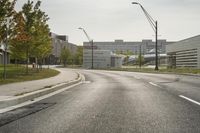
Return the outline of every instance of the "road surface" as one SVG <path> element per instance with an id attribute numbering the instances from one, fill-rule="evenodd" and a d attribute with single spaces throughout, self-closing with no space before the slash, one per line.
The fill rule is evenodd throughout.
<path id="1" fill-rule="evenodd" d="M 78 70 L 85 75 L 86 79 L 84 83 L 69 89 L 61 93 L 36 103 L 0 115 L 0 132 L 3 133 L 196 133 L 200 132 L 200 77 L 163 74 L 154 74 L 108 71 L 92 70 Z"/>

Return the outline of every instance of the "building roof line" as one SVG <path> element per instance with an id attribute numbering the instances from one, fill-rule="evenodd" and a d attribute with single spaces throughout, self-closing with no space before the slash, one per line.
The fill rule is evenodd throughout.
<path id="1" fill-rule="evenodd" d="M 188 38 L 178 41 L 179 42 L 183 42 L 191 39 L 198 38 L 199 37 L 200 39 L 200 35 L 195 35 L 197 36 L 189 37 Z"/>

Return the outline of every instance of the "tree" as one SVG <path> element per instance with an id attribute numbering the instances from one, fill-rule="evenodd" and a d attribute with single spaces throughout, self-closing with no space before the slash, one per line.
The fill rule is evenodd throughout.
<path id="1" fill-rule="evenodd" d="M 74 63 L 77 65 L 82 65 L 83 61 L 83 47 L 82 46 L 78 46 L 77 50 L 74 56 Z"/>
<path id="2" fill-rule="evenodd" d="M 11 39 L 10 44 L 10 50 L 12 53 L 11 52 L 11 57 L 16 60 L 25 60 L 26 58 L 26 50 L 24 46 L 26 46 L 26 44 L 31 38 L 25 30 L 25 21 L 23 15 L 23 13 L 21 12 L 19 12 L 14 15 L 14 21 L 15 25 L 14 30 L 15 37 Z"/>
<path id="3" fill-rule="evenodd" d="M 61 60 L 64 65 L 65 68 L 66 65 L 68 60 L 69 61 L 71 58 L 71 54 L 69 49 L 65 47 L 61 50 L 60 60 L 61 58 Z"/>
<path id="4" fill-rule="evenodd" d="M 7 20 L 5 19 L 10 18 L 11 18 L 15 12 L 14 8 L 16 1 L 17 0 L 1 0 L 0 3 L 0 42 L 3 42 L 1 41 L 5 42 L 6 36 L 6 26 Z M 11 20 L 10 20 L 11 22 L 13 21 Z M 10 31 L 9 33 L 11 33 Z"/>
<path id="5" fill-rule="evenodd" d="M 35 16 L 36 16 L 34 11 L 35 10 L 33 9 L 38 7 L 38 3 L 40 3 L 40 1 L 37 1 L 37 2 L 34 7 L 34 2 L 29 0 L 28 1 L 28 2 L 23 5 L 22 10 L 23 15 L 25 22 L 25 33 L 32 37 L 33 36 L 33 32 L 36 30 L 34 30 Z M 27 67 L 26 71 L 28 74 L 28 69 L 29 59 L 31 51 L 32 49 L 33 51 L 33 38 L 30 38 L 30 40 L 27 40 L 25 45 L 24 46 L 24 51 L 26 51 L 26 69 Z"/>
<path id="6" fill-rule="evenodd" d="M 141 67 L 144 63 L 145 59 L 144 61 L 144 56 L 141 54 L 139 54 L 137 60 L 136 58 L 136 62 L 139 66 L 141 69 Z"/>
<path id="7" fill-rule="evenodd" d="M 128 65 L 129 61 L 128 63 L 130 55 L 133 55 L 133 52 L 129 50 L 125 51 L 116 51 L 116 54 L 119 54 L 127 56 L 125 57 L 123 63 L 124 61 L 124 64 Z"/>
<path id="8" fill-rule="evenodd" d="M 49 56 L 51 52 L 52 48 L 51 43 L 51 39 L 49 35 L 50 31 L 49 27 L 47 23 L 47 22 L 49 19 L 45 12 L 41 11 L 39 7 L 40 7 L 41 2 L 37 2 L 34 8 L 35 18 L 33 37 L 33 42 L 32 57 L 33 55 L 36 59 L 36 63 L 38 59 L 41 63 L 44 58 Z"/>
<path id="9" fill-rule="evenodd" d="M 17 13 L 16 14 L 14 18 L 15 22 L 15 36 L 12 40 L 12 45 L 11 50 L 13 55 L 16 55 L 17 58 L 26 58 L 26 71 L 28 74 L 28 61 L 30 57 L 33 57 L 37 59 L 41 60 L 49 55 L 51 51 L 51 40 L 49 36 L 50 29 L 47 23 L 48 19 L 49 19 L 47 15 L 40 9 L 41 1 L 37 1 L 35 5 L 33 1 L 28 0 L 28 2 L 24 4 L 21 11 Z"/>

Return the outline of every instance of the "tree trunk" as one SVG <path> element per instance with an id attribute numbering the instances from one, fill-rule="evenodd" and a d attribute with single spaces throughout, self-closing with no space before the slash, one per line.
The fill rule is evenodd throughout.
<path id="1" fill-rule="evenodd" d="M 28 51 L 28 47 L 26 50 L 26 74 L 28 74 L 28 66 L 29 60 L 28 62 L 29 57 L 28 53 L 29 55 Z"/>

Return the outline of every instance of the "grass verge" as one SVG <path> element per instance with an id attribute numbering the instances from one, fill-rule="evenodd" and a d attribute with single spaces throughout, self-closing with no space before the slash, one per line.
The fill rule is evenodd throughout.
<path id="1" fill-rule="evenodd" d="M 164 73 L 179 74 L 195 74 L 199 75 L 200 73 L 200 69 L 183 68 L 171 69 L 160 69 L 157 71 L 154 70 L 154 68 L 140 68 L 142 69 L 138 68 L 109 68 L 111 69 L 106 69 L 106 70 L 121 71 L 137 72 L 152 73 Z"/>
<path id="2" fill-rule="evenodd" d="M 0 66 L 0 85 L 5 84 L 17 82 L 21 82 L 26 81 L 36 80 L 40 79 L 47 78 L 55 76 L 59 74 L 59 71 L 58 71 L 51 69 L 43 69 L 38 71 L 35 69 L 29 68 L 29 70 L 28 74 L 27 74 L 24 66 L 7 65 L 6 68 L 6 79 L 3 79 L 3 73 L 4 71 L 3 66 Z"/>

